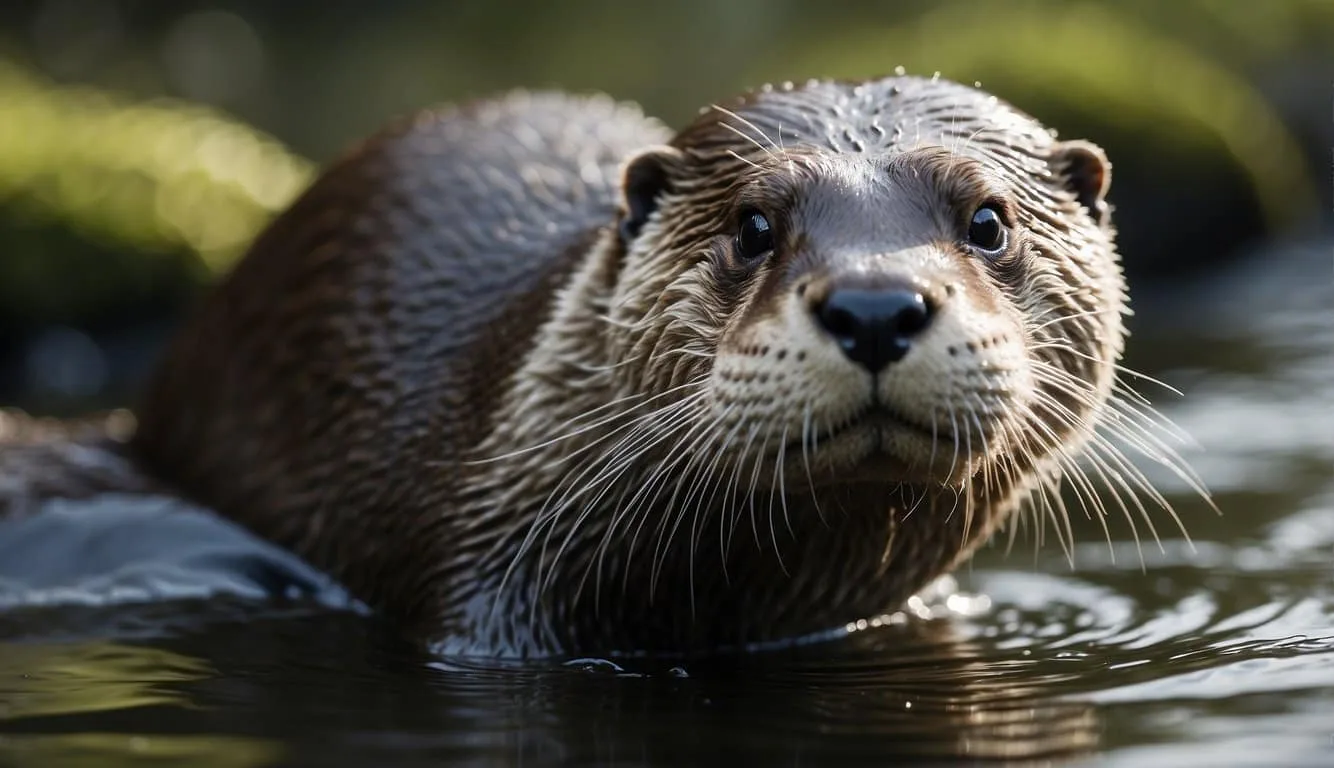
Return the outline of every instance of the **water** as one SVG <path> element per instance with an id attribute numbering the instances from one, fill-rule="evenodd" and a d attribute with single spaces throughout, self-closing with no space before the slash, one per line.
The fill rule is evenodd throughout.
<path id="1" fill-rule="evenodd" d="M 585 763 L 679 765 L 703 763 L 798 765 L 988 759 L 1134 765 L 1334 765 L 1334 386 L 1334 277 L 1328 243 L 1272 250 L 1211 279 L 1141 294 L 1132 364 L 1185 389 L 1185 399 L 1142 387 L 1202 445 L 1185 453 L 1214 491 L 1220 517 L 1171 474 L 1154 475 L 1182 516 L 1193 545 L 1160 516 L 1161 547 L 1140 526 L 1141 547 L 1125 525 L 1112 526 L 1110 545 L 1098 525 L 1077 520 L 1072 559 L 1051 536 L 1040 550 L 1022 536 L 1008 554 L 1000 541 L 959 574 L 960 596 L 912 605 L 915 616 L 854 632 L 845 640 L 781 653 L 687 662 L 516 664 L 440 662 L 402 644 L 373 618 L 299 599 L 268 605 L 233 598 L 100 608 L 55 607 L 0 613 L 0 763 L 18 765 L 182 763 L 196 766 L 522 764 Z"/>

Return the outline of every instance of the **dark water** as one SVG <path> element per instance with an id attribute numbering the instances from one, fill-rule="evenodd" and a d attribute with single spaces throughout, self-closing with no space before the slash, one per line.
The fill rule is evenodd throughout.
<path id="1" fill-rule="evenodd" d="M 1220 517 L 1171 474 L 1153 474 L 1189 529 L 1193 546 L 1159 515 L 1160 547 L 1140 525 L 1138 547 L 1128 526 L 1112 524 L 1109 544 L 1097 524 L 1078 520 L 1070 558 L 1049 532 L 1040 550 L 1022 535 L 1007 555 L 1001 541 L 960 574 L 957 593 L 914 604 L 902 615 L 839 641 L 782 653 L 687 662 L 531 664 L 440 663 L 403 646 L 372 618 L 303 601 L 264 605 L 233 598 L 103 608 L 35 607 L 0 613 L 0 763 L 33 766 L 179 764 L 201 766 L 514 764 L 713 764 L 814 765 L 992 759 L 1113 765 L 1334 765 L 1334 253 L 1327 239 L 1313 246 L 1272 249 L 1227 274 L 1142 294 L 1132 363 L 1185 390 L 1184 399 L 1141 387 L 1201 444 L 1184 453 L 1214 491 Z"/>

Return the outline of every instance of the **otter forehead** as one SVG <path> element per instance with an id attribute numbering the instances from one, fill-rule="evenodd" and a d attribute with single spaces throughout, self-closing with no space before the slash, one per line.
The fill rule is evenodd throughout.
<path id="1" fill-rule="evenodd" d="M 1055 142 L 1051 133 L 1031 117 L 988 93 L 949 81 L 904 76 L 859 83 L 812 81 L 799 88 L 765 86 L 733 102 L 704 109 L 698 119 L 678 136 L 673 144 L 690 152 L 704 154 L 737 152 L 745 156 L 804 148 L 837 153 L 895 153 L 932 145 L 947 147 L 956 152 L 985 159 L 997 152 L 1043 152 Z"/>

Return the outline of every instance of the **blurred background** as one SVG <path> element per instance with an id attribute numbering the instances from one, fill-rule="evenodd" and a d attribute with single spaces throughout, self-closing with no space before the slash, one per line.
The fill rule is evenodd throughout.
<path id="1" fill-rule="evenodd" d="M 0 403 L 50 415 L 127 404 L 164 339 L 194 296 L 241 254 L 251 237 L 310 181 L 319 166 L 393 116 L 441 102 L 470 99 L 513 87 L 606 91 L 679 126 L 700 107 L 769 80 L 884 75 L 900 64 L 912 73 L 976 82 L 1071 137 L 1086 137 L 1104 146 L 1114 163 L 1113 193 L 1122 247 L 1137 297 L 1161 296 L 1230 262 L 1292 240 L 1330 243 L 1334 84 L 1334 1 L 1241 2 L 1237 0 L 1010 2 L 688 0 L 646 5 L 604 1 L 354 0 L 301 1 L 5 0 L 0 6 Z"/>
<path id="2" fill-rule="evenodd" d="M 542 763 L 539 753 L 683 763 L 760 756 L 761 762 L 892 762 L 896 754 L 1051 757 L 1098 732 L 1110 765 L 1265 764 L 1328 766 L 1334 692 L 1334 387 L 1334 0 L 683 0 L 645 4 L 613 0 L 0 0 L 0 404 L 54 416 L 133 404 L 137 387 L 189 304 L 242 254 L 250 239 L 341 151 L 397 114 L 519 87 L 609 92 L 679 126 L 701 107 L 767 81 L 907 72 L 979 84 L 1061 131 L 1101 143 L 1114 163 L 1112 199 L 1135 306 L 1128 364 L 1182 389 L 1182 399 L 1128 376 L 1198 443 L 1183 449 L 1225 512 L 1220 518 L 1183 478 L 1145 466 L 1196 541 L 1188 546 L 1165 515 L 1091 520 L 1070 503 L 1078 547 L 1052 533 L 1043 549 L 999 541 L 959 573 L 965 590 L 990 597 L 993 611 L 952 625 L 966 641 L 909 641 L 892 634 L 823 665 L 782 667 L 749 681 L 691 667 L 691 680 L 607 680 L 578 669 L 527 674 L 455 671 L 432 678 L 384 660 L 398 653 L 344 614 L 215 625 L 205 607 L 233 616 L 225 601 L 138 614 L 21 613 L 0 626 L 0 652 L 16 672 L 0 679 L 0 761 L 138 763 L 149 755 L 188 754 L 195 765 L 256 765 L 286 750 L 312 764 L 378 765 L 430 751 L 446 761 Z M 71 643 L 87 620 L 99 641 Z M 100 642 L 119 625 L 133 641 Z"/>

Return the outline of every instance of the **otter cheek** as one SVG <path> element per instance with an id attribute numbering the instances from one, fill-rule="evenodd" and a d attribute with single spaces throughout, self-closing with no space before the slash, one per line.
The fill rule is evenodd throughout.
<path id="1" fill-rule="evenodd" d="M 1032 371 L 1025 353 L 1022 331 L 1018 323 L 1002 312 L 978 307 L 965 300 L 952 302 L 906 356 L 878 380 L 877 396 L 897 413 L 912 414 L 922 426 L 932 426 L 942 442 L 954 442 L 953 446 L 940 447 L 911 434 L 897 441 L 896 449 L 907 457 L 934 464 L 942 458 L 953 463 L 956 450 L 958 458 L 967 455 L 979 462 L 1002 450 L 1005 433 L 1024 410 L 1032 387 Z"/>

